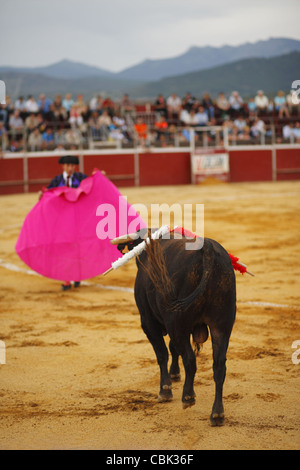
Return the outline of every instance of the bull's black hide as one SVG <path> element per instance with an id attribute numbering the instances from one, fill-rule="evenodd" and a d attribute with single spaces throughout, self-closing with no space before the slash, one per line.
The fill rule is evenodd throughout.
<path id="1" fill-rule="evenodd" d="M 180 376 L 178 357 L 181 355 L 185 371 L 185 382 L 183 388 L 182 401 L 184 408 L 195 404 L 194 381 L 196 370 L 196 358 L 191 343 L 191 336 L 198 345 L 206 341 L 210 329 L 213 351 L 213 367 L 215 386 L 215 398 L 210 419 L 212 425 L 222 425 L 224 421 L 224 411 L 222 399 L 223 388 L 226 372 L 226 354 L 236 312 L 236 285 L 235 276 L 230 257 L 223 247 L 214 240 L 205 238 L 202 250 L 186 251 L 186 239 L 152 240 L 145 251 L 137 259 L 138 270 L 134 289 L 136 303 L 140 313 L 142 327 L 154 349 L 161 373 L 159 401 L 169 401 L 172 397 L 172 380 L 179 380 Z M 172 356 L 171 366 L 168 372 L 168 351 L 163 336 L 167 334 L 170 338 L 169 348 Z M 126 245 L 131 249 L 143 240 L 139 239 L 119 246 L 121 252 Z"/>

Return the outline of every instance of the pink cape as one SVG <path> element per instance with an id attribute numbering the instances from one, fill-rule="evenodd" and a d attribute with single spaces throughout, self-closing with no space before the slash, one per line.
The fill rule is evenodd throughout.
<path id="1" fill-rule="evenodd" d="M 112 262 L 116 261 L 121 255 L 116 246 L 110 244 L 110 239 L 147 227 L 145 223 L 113 184 L 100 171 L 95 170 L 91 176 L 83 180 L 78 189 L 63 187 L 54 188 L 44 192 L 43 196 L 26 217 L 16 245 L 16 252 L 26 265 L 43 276 L 56 280 L 65 281 L 79 281 L 100 275 L 111 267 Z"/>

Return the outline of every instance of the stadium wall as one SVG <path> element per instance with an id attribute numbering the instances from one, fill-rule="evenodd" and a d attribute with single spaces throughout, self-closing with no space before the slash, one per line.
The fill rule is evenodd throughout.
<path id="1" fill-rule="evenodd" d="M 96 150 L 72 151 L 72 154 L 79 156 L 80 163 L 79 170 L 90 175 L 94 168 L 105 171 L 107 176 L 119 187 L 134 186 L 191 184 L 192 180 L 191 169 L 191 160 L 192 150 L 189 146 L 184 148 L 161 148 L 140 150 L 136 149 Z M 229 154 L 229 182 L 275 181 L 300 179 L 300 144 L 285 145 L 279 144 L 267 146 L 231 146 L 223 150 Z M 11 194 L 37 191 L 48 184 L 53 177 L 61 172 L 61 167 L 58 163 L 58 159 L 62 154 L 55 152 L 8 153 L 0 158 L 0 194 Z"/>

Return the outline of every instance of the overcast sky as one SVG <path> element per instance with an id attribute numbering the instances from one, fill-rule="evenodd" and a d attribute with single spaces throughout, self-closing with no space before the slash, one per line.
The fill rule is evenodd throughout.
<path id="1" fill-rule="evenodd" d="M 286 37 L 300 39 L 300 29 L 299 24 L 300 0 L 125 0 L 0 0 L 0 65 L 29 66 L 39 66 L 51 64 L 65 58 L 114 71 L 119 71 L 144 60 L 171 57 L 181 54 L 192 46 L 206 46 L 236 45 L 273 37 Z"/>

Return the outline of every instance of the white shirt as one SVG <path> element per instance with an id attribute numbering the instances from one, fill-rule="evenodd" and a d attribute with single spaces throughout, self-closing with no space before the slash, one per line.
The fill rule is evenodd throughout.
<path id="1" fill-rule="evenodd" d="M 66 185 L 67 185 L 67 179 L 68 175 L 67 172 L 64 171 L 63 173 L 63 177 L 65 181 Z M 69 179 L 69 185 L 67 186 L 71 187 L 72 187 L 72 176 L 70 176 Z"/>

